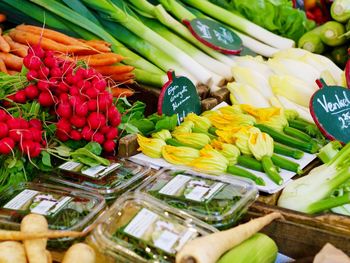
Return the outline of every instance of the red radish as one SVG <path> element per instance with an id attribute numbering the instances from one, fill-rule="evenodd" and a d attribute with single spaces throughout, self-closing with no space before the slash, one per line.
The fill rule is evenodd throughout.
<path id="1" fill-rule="evenodd" d="M 39 90 L 38 90 L 37 86 L 33 85 L 29 85 L 24 89 L 25 91 L 25 93 L 28 98 L 32 100 L 37 98 L 39 94 Z"/>
<path id="2" fill-rule="evenodd" d="M 88 106 L 87 102 L 86 102 L 79 104 L 77 102 L 75 109 L 75 113 L 79 116 L 86 117 L 88 113 Z"/>
<path id="3" fill-rule="evenodd" d="M 105 80 L 103 79 L 99 79 L 101 80 L 93 81 L 93 87 L 94 87 L 100 91 L 104 91 L 106 88 L 107 84 Z"/>
<path id="4" fill-rule="evenodd" d="M 92 112 L 97 110 L 97 100 L 90 100 L 87 102 L 88 110 Z"/>
<path id="5" fill-rule="evenodd" d="M 14 140 L 8 137 L 7 137 L 0 139 L 0 153 L 3 154 L 7 154 L 11 153 L 12 149 L 14 148 L 15 144 Z"/>
<path id="6" fill-rule="evenodd" d="M 106 119 L 104 115 L 100 113 L 96 112 L 91 112 L 89 116 L 87 121 L 88 121 L 89 126 L 93 129 L 98 129 L 96 128 L 102 127 L 106 125 Z"/>
<path id="7" fill-rule="evenodd" d="M 63 103 L 59 103 L 59 104 L 56 111 L 59 116 L 63 118 L 70 118 L 72 115 L 72 109 L 71 105 L 67 102 L 61 102 Z"/>
<path id="8" fill-rule="evenodd" d="M 82 76 L 75 74 L 74 74 L 72 79 L 73 83 L 77 84 L 81 81 L 83 80 L 82 77 Z"/>
<path id="9" fill-rule="evenodd" d="M 66 132 L 60 131 L 62 130 L 57 130 L 56 132 L 56 136 L 60 141 L 64 142 L 70 139 L 69 138 L 69 137 Z"/>
<path id="10" fill-rule="evenodd" d="M 93 134 L 92 139 L 94 141 L 100 144 L 103 144 L 105 140 L 105 139 L 102 133 L 98 132 L 97 132 Z"/>
<path id="11" fill-rule="evenodd" d="M 86 70 L 83 68 L 81 67 L 77 69 L 75 73 L 77 75 L 81 77 L 82 79 L 86 77 L 85 76 Z"/>
<path id="12" fill-rule="evenodd" d="M 21 125 L 21 121 L 17 118 L 9 118 L 7 122 L 8 128 L 9 130 L 14 129 L 20 129 Z"/>
<path id="13" fill-rule="evenodd" d="M 8 127 L 6 123 L 0 122 L 0 138 L 3 138 L 7 136 L 8 134 Z"/>
<path id="14" fill-rule="evenodd" d="M 75 130 L 72 130 L 70 133 L 70 138 L 71 136 L 72 140 L 78 141 L 82 139 L 82 135 L 79 131 Z"/>
<path id="15" fill-rule="evenodd" d="M 90 127 L 86 126 L 82 129 L 81 133 L 83 138 L 84 139 L 88 141 L 90 141 L 92 137 L 93 133 L 93 132 Z"/>
<path id="16" fill-rule="evenodd" d="M 46 56 L 44 60 L 44 63 L 47 67 L 52 68 L 56 68 L 58 67 L 58 63 L 56 59 L 52 56 Z"/>
<path id="17" fill-rule="evenodd" d="M 68 94 L 64 93 L 61 93 L 59 96 L 59 101 L 64 102 L 69 102 L 69 98 Z"/>
<path id="18" fill-rule="evenodd" d="M 74 82 L 73 75 L 70 73 L 66 73 L 65 78 L 66 82 L 71 85 L 75 83 Z"/>
<path id="19" fill-rule="evenodd" d="M 38 70 L 42 64 L 42 63 L 39 57 L 35 56 L 31 55 L 33 56 L 28 55 L 23 59 L 23 63 L 27 69 L 32 70 Z"/>
<path id="20" fill-rule="evenodd" d="M 13 140 L 17 142 L 21 140 L 23 136 L 21 131 L 19 130 L 21 129 L 12 129 L 10 130 L 9 131 L 9 137 L 13 139 Z"/>
<path id="21" fill-rule="evenodd" d="M 85 126 L 86 122 L 86 118 L 81 116 L 73 115 L 70 119 L 71 124 L 72 124 L 77 128 L 81 128 Z"/>
<path id="22" fill-rule="evenodd" d="M 26 120 L 22 118 L 18 118 L 18 120 L 20 124 L 20 128 L 23 129 L 28 129 L 29 127 L 29 122 Z"/>
<path id="23" fill-rule="evenodd" d="M 45 66 L 42 66 L 38 71 L 38 78 L 41 79 L 47 79 L 48 76 L 50 72 L 49 68 Z"/>
<path id="24" fill-rule="evenodd" d="M 86 90 L 85 93 L 90 99 L 96 99 L 98 95 L 99 91 L 93 87 L 90 87 L 92 88 Z"/>
<path id="25" fill-rule="evenodd" d="M 14 101 L 18 103 L 22 103 L 22 104 L 26 103 L 27 100 L 26 93 L 24 90 L 20 90 L 18 91 L 17 91 L 14 97 Z"/>
<path id="26" fill-rule="evenodd" d="M 57 125 L 57 130 L 60 131 L 64 132 L 65 133 L 69 133 L 71 130 L 71 125 L 69 121 L 65 119 L 61 119 L 57 122 L 56 127 Z"/>
<path id="27" fill-rule="evenodd" d="M 112 140 L 108 140 L 104 142 L 103 145 L 103 149 L 107 152 L 112 152 L 114 151 L 116 147 L 116 143 Z"/>
<path id="28" fill-rule="evenodd" d="M 48 91 L 50 86 L 50 84 L 45 80 L 40 80 L 37 82 L 37 86 L 40 91 Z"/>
<path id="29" fill-rule="evenodd" d="M 44 91 L 40 93 L 38 100 L 41 106 L 48 107 L 53 106 L 54 104 L 54 99 L 51 93 L 46 91 Z"/>
<path id="30" fill-rule="evenodd" d="M 73 96 L 79 96 L 80 95 L 80 91 L 79 88 L 78 88 L 75 86 L 71 86 L 70 90 L 69 91 L 70 95 Z"/>
<path id="31" fill-rule="evenodd" d="M 1 109 L 0 110 L 0 122 L 2 122 L 6 121 L 9 117 L 9 116 L 6 111 L 5 111 Z"/>
<path id="32" fill-rule="evenodd" d="M 110 131 L 111 127 L 109 126 L 105 126 L 101 128 L 100 131 L 102 134 L 106 134 Z"/>
<path id="33" fill-rule="evenodd" d="M 41 145 L 37 142 L 33 142 L 29 149 L 29 156 L 32 158 L 34 158 L 40 155 L 41 151 Z"/>
<path id="34" fill-rule="evenodd" d="M 38 72 L 34 70 L 29 70 L 26 75 L 28 81 L 32 81 L 38 79 Z"/>
<path id="35" fill-rule="evenodd" d="M 110 119 L 109 122 L 111 125 L 111 126 L 118 127 L 120 123 L 120 119 L 118 118 L 112 118 L 114 119 Z"/>
<path id="36" fill-rule="evenodd" d="M 42 130 L 42 124 L 40 120 L 38 119 L 32 119 L 28 121 L 29 125 L 29 126 L 35 128 L 39 130 Z"/>
<path id="37" fill-rule="evenodd" d="M 24 130 L 21 131 L 21 132 L 23 140 L 25 140 L 32 141 L 33 139 L 33 135 L 30 130 L 26 129 Z"/>
<path id="38" fill-rule="evenodd" d="M 43 50 L 39 44 L 33 46 L 31 46 L 28 52 L 29 54 L 33 54 L 37 56 L 41 59 L 43 59 L 45 55 L 45 51 Z"/>
<path id="39" fill-rule="evenodd" d="M 59 91 L 63 92 L 67 92 L 69 90 L 69 86 L 65 83 L 64 82 L 60 82 L 57 87 Z"/>
<path id="40" fill-rule="evenodd" d="M 60 68 L 58 67 L 52 67 L 50 70 L 50 76 L 55 78 L 59 78 L 62 77 L 62 72 Z"/>
<path id="41" fill-rule="evenodd" d="M 52 50 L 46 50 L 45 53 L 45 57 L 53 57 L 55 54 L 56 53 Z"/>
<path id="42" fill-rule="evenodd" d="M 118 134 L 118 129 L 113 127 L 111 127 L 109 131 L 105 134 L 107 135 L 105 135 L 108 140 L 112 140 L 117 138 Z"/>
<path id="43" fill-rule="evenodd" d="M 41 142 L 42 138 L 42 131 L 37 129 L 37 128 L 32 127 L 28 129 L 30 130 L 29 131 L 32 135 L 32 137 L 33 141 L 40 142 Z"/>
<path id="44" fill-rule="evenodd" d="M 89 79 L 95 76 L 97 72 L 92 68 L 90 68 L 86 70 L 84 76 L 85 78 Z"/>

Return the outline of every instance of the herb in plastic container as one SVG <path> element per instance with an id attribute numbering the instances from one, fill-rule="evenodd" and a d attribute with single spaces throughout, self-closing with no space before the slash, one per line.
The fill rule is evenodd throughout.
<path id="1" fill-rule="evenodd" d="M 228 228 L 235 224 L 246 211 L 250 205 L 256 198 L 258 193 L 254 183 L 249 180 L 238 178 L 234 178 L 226 176 L 213 176 L 197 173 L 190 171 L 181 171 L 169 168 L 165 168 L 145 181 L 136 191 L 151 195 L 159 200 L 164 202 L 173 207 L 186 211 L 196 217 L 217 228 L 222 229 Z"/>
<path id="2" fill-rule="evenodd" d="M 103 197 L 97 194 L 86 192 L 79 190 L 46 184 L 22 183 L 15 186 L 6 188 L 0 192 L 0 229 L 19 230 L 21 221 L 24 216 L 30 213 L 35 213 L 43 215 L 47 218 L 50 229 L 57 230 L 62 230 L 81 231 L 86 230 L 91 227 L 96 219 L 105 208 L 105 201 Z M 68 248 L 76 239 L 71 238 L 61 238 L 48 241 L 49 247 L 59 250 Z"/>
<path id="3" fill-rule="evenodd" d="M 84 190 L 98 193 L 105 197 L 106 201 L 113 201 L 120 195 L 126 191 L 136 186 L 144 180 L 150 170 L 150 166 L 146 164 L 138 164 L 126 159 L 119 159 L 121 160 L 112 161 L 108 166 L 100 165 L 89 167 L 78 162 L 74 161 L 67 162 L 60 165 L 54 174 L 42 174 L 39 179 L 42 182 L 46 182 L 57 183 L 61 185 L 77 188 Z"/>
<path id="4" fill-rule="evenodd" d="M 175 261 L 175 255 L 186 242 L 196 237 L 218 231 L 216 229 L 184 212 L 173 208 L 143 194 L 127 193 L 118 198 L 104 218 L 105 220 L 96 227 L 92 235 L 88 239 L 88 243 L 92 244 L 96 249 L 101 262 L 159 262 L 166 263 Z"/>

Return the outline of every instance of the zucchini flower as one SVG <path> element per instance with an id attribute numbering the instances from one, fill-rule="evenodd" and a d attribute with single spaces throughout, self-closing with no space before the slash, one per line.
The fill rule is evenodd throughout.
<path id="1" fill-rule="evenodd" d="M 277 169 L 273 163 L 271 159 L 273 152 L 274 147 L 273 140 L 269 135 L 258 130 L 257 132 L 252 132 L 249 137 L 248 144 L 250 150 L 256 159 L 261 161 L 263 168 L 268 177 L 274 182 L 279 185 L 283 184 L 283 180 L 280 175 Z"/>
<path id="2" fill-rule="evenodd" d="M 251 133 L 260 132 L 260 130 L 252 126 L 245 126 L 240 128 L 240 130 L 234 134 L 235 139 L 235 145 L 238 147 L 242 154 L 251 155 L 253 154 L 249 148 L 248 141 L 251 134 Z"/>
<path id="3" fill-rule="evenodd" d="M 178 165 L 189 165 L 192 161 L 200 156 L 199 150 L 189 147 L 180 146 L 178 147 L 167 145 L 162 148 L 162 155 L 164 159 L 170 163 Z"/>
<path id="4" fill-rule="evenodd" d="M 164 140 L 156 138 L 148 138 L 138 134 L 137 136 L 137 140 L 139 145 L 139 149 L 138 150 L 142 152 L 144 154 L 152 158 L 159 158 L 163 155 L 161 155 L 162 147 L 166 145 L 166 144 L 164 141 Z"/>
<path id="5" fill-rule="evenodd" d="M 200 149 L 204 147 L 205 145 L 209 144 L 211 140 L 209 136 L 203 133 L 173 133 L 173 137 L 178 141 L 185 146 L 191 147 L 196 149 Z"/>
<path id="6" fill-rule="evenodd" d="M 175 134 L 180 133 L 178 134 L 185 133 L 191 133 L 194 126 L 194 123 L 191 121 L 185 121 L 180 124 L 180 125 L 176 127 L 172 133 Z"/>
<path id="7" fill-rule="evenodd" d="M 240 154 L 240 152 L 238 148 L 234 145 L 233 144 L 223 143 L 217 140 L 213 140 L 215 141 L 212 141 L 211 145 L 214 149 L 218 151 L 229 160 L 229 165 L 233 165 L 237 163 L 237 159 Z"/>
<path id="8" fill-rule="evenodd" d="M 233 144 L 235 144 L 236 140 L 236 137 L 233 135 L 241 129 L 241 127 L 234 127 L 230 129 L 220 130 L 216 130 L 216 134 L 218 135 L 220 141 L 224 143 Z"/>
<path id="9" fill-rule="evenodd" d="M 228 113 L 222 114 L 224 113 L 219 113 L 208 116 L 211 122 L 212 122 L 213 126 L 219 129 L 227 129 L 233 127 L 238 127 L 244 125 L 251 125 L 255 124 L 255 118 L 247 114 L 237 113 L 236 114 Z"/>
<path id="10" fill-rule="evenodd" d="M 264 108 L 256 108 L 252 106 L 248 105 L 241 105 L 242 110 L 255 117 L 257 122 L 257 123 L 266 125 L 276 130 L 282 132 L 284 128 L 284 127 L 288 126 L 288 122 L 283 112 L 283 109 L 274 107 Z"/>
<path id="11" fill-rule="evenodd" d="M 287 120 L 290 121 L 288 120 L 293 120 L 299 117 L 299 113 L 295 110 L 289 109 L 285 109 L 284 112 L 284 114 Z"/>
<path id="12" fill-rule="evenodd" d="M 222 113 L 223 114 L 232 114 L 243 113 L 239 105 L 233 105 L 231 106 L 227 106 L 219 108 L 218 111 Z"/>
<path id="13" fill-rule="evenodd" d="M 188 121 L 189 121 L 193 122 L 194 126 L 194 128 L 198 128 L 196 129 L 207 131 L 212 125 L 210 121 L 207 117 L 201 116 L 199 116 L 194 113 L 190 113 L 184 118 L 185 122 Z"/>
<path id="14" fill-rule="evenodd" d="M 172 136 L 170 132 L 168 131 L 170 130 L 163 129 L 163 130 L 156 132 L 152 134 L 152 138 L 156 138 L 161 139 L 165 141 L 168 139 L 172 138 Z"/>
<path id="15" fill-rule="evenodd" d="M 209 173 L 225 173 L 227 169 L 229 162 L 221 153 L 214 149 L 210 145 L 206 145 L 201 151 L 200 149 L 200 157 L 193 160 L 191 164 L 190 164 L 194 169 Z"/>

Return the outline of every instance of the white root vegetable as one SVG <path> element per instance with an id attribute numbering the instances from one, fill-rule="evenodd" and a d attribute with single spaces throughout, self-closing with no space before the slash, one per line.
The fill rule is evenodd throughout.
<path id="1" fill-rule="evenodd" d="M 77 243 L 73 245 L 67 250 L 67 251 L 63 259 L 62 263 L 95 263 L 96 259 L 95 251 L 89 245 L 82 243 Z"/>
<path id="2" fill-rule="evenodd" d="M 252 236 L 275 219 L 282 218 L 282 216 L 280 213 L 274 212 L 259 218 L 254 219 L 249 222 L 240 225 L 234 228 L 227 230 L 215 233 L 195 239 L 189 242 L 177 253 L 176 258 L 176 263 L 214 263 L 226 252 L 231 249 L 235 246 L 241 243 Z"/>
<path id="3" fill-rule="evenodd" d="M 24 240 L 23 242 L 24 246 L 29 263 L 47 263 L 46 247 L 47 243 L 47 238 L 42 238 L 38 239 Z M 36 214 L 30 214 L 25 216 L 22 220 L 21 225 L 21 232 L 25 233 L 42 232 L 48 231 L 48 224 L 46 219 L 44 216 Z"/>
<path id="4" fill-rule="evenodd" d="M 3 263 L 25 263 L 27 262 L 24 248 L 22 244 L 18 242 L 12 241 L 7 241 L 5 242 L 1 242 L 0 245 L 0 262 Z"/>
<path id="5" fill-rule="evenodd" d="M 30 233 L 17 231 L 0 230 L 0 241 L 17 241 L 42 238 L 47 238 L 54 239 L 52 238 L 73 237 L 81 237 L 85 235 L 86 235 L 86 233 L 74 231 L 62 231 L 58 230 L 35 232 Z"/>
<path id="6" fill-rule="evenodd" d="M 52 263 L 53 261 L 52 256 L 50 251 L 46 250 L 46 254 L 47 260 L 48 263 Z"/>

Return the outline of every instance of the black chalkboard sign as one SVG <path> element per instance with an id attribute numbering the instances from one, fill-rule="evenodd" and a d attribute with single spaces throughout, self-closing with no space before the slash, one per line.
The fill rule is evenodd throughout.
<path id="1" fill-rule="evenodd" d="M 210 19 L 200 18 L 196 18 L 190 21 L 185 19 L 183 22 L 189 29 L 194 36 L 201 42 L 210 47 L 216 50 L 226 54 L 237 55 L 242 51 L 242 41 L 232 30 L 220 23 Z"/>
<path id="2" fill-rule="evenodd" d="M 310 111 L 313 118 L 316 124 L 324 135 L 329 139 L 333 140 L 337 140 L 343 143 L 348 143 L 350 140 L 350 90 L 343 87 L 337 86 L 328 86 L 322 81 L 322 85 L 320 89 L 314 93 L 310 101 Z"/>
<path id="3" fill-rule="evenodd" d="M 182 76 L 176 77 L 174 71 L 169 71 L 168 74 L 169 81 L 163 85 L 159 98 L 158 103 L 158 113 L 168 115 L 170 116 L 174 114 L 178 114 L 178 123 L 180 123 L 188 113 L 193 112 L 197 114 L 201 114 L 201 106 L 199 97 L 196 88 L 192 82 L 187 78 Z"/>

